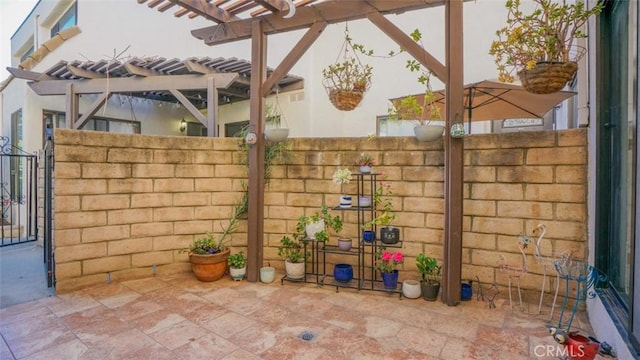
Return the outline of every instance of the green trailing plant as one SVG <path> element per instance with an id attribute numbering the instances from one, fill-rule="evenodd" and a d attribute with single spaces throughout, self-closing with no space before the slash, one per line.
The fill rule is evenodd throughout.
<path id="1" fill-rule="evenodd" d="M 430 257 L 424 254 L 425 253 L 420 253 L 416 258 L 416 266 L 421 274 L 423 282 L 428 283 L 439 283 L 440 281 L 441 266 L 438 263 L 436 258 Z"/>
<path id="2" fill-rule="evenodd" d="M 244 253 L 245 252 L 240 251 L 240 252 L 229 255 L 227 260 L 228 264 L 231 268 L 237 269 L 241 269 L 245 267 L 246 265 L 247 259 Z"/>
<path id="3" fill-rule="evenodd" d="M 414 73 L 418 74 L 416 79 L 418 83 L 424 86 L 424 91 L 421 95 L 422 99 L 415 95 L 410 95 L 393 101 L 387 112 L 389 120 L 412 120 L 421 125 L 429 124 L 432 120 L 442 120 L 440 109 L 437 104 L 431 82 L 433 74 L 430 70 L 426 68 L 416 59 L 410 59 L 406 61 L 405 68 Z M 391 58 L 405 52 L 403 49 L 396 51 L 389 51 L 385 56 L 375 55 L 373 50 L 367 50 L 363 44 L 353 44 L 353 48 L 357 51 L 367 56 Z M 422 41 L 422 32 L 418 29 L 414 29 L 409 35 L 414 42 L 418 43 L 424 48 Z"/>
<path id="4" fill-rule="evenodd" d="M 269 183 L 272 168 L 275 163 L 285 163 L 289 160 L 291 153 L 291 144 L 287 142 L 268 143 L 265 148 L 264 163 L 264 173 L 265 185 Z M 246 182 L 242 182 L 243 193 L 239 200 L 234 206 L 234 210 L 227 226 L 222 228 L 222 234 L 219 241 L 225 240 L 227 236 L 231 234 L 237 230 L 241 218 L 245 216 L 248 210 L 248 194 Z M 241 162 L 248 166 L 248 145 L 244 140 L 244 135 L 248 131 L 245 127 L 241 132 L 239 148 L 242 158 Z"/>
<path id="5" fill-rule="evenodd" d="M 499 73 L 498 77 L 499 81 L 508 82 L 514 82 L 513 71 L 519 71 L 524 69 L 531 70 L 540 62 L 561 62 L 578 61 L 584 51 L 576 45 L 576 39 L 588 37 L 581 29 L 590 17 L 600 14 L 603 8 L 603 2 L 598 2 L 592 9 L 587 9 L 584 1 L 569 2 L 565 0 L 533 0 L 537 6 L 532 12 L 525 14 L 520 8 L 521 0 L 508 0 L 504 3 L 508 13 L 505 26 L 496 31 L 497 40 L 492 42 L 489 54 L 494 56 L 495 62 Z"/>
<path id="6" fill-rule="evenodd" d="M 371 229 L 373 225 L 384 226 L 390 226 L 397 216 L 393 211 L 393 205 L 390 197 L 393 193 L 390 182 L 385 181 L 386 177 L 383 173 L 382 178 L 378 183 L 372 197 L 372 202 L 375 208 L 375 217 L 370 221 L 363 225 L 363 229 Z"/>

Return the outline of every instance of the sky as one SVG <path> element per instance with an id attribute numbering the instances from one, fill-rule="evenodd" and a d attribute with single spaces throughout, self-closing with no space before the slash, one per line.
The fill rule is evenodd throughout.
<path id="1" fill-rule="evenodd" d="M 37 0 L 0 0 L 0 82 L 4 81 L 10 74 L 6 71 L 6 67 L 11 66 L 10 39 L 37 2 Z"/>

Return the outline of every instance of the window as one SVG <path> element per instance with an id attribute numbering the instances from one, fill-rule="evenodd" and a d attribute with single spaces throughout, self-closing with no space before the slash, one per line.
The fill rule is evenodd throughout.
<path id="1" fill-rule="evenodd" d="M 247 121 L 243 121 L 230 123 L 225 124 L 225 137 L 240 137 L 242 134 L 245 128 L 247 128 L 249 124 L 249 120 L 245 120 Z"/>
<path id="2" fill-rule="evenodd" d="M 53 37 L 59 32 L 66 29 L 76 25 L 77 23 L 77 3 L 74 3 L 62 16 L 59 21 L 52 26 L 50 36 Z"/>
<path id="3" fill-rule="evenodd" d="M 640 298 L 636 289 L 634 297 L 634 273 L 639 271 L 634 249 L 640 247 L 640 240 L 636 236 L 638 225 L 638 204 L 635 197 L 638 168 L 638 99 L 637 39 L 638 33 L 637 3 L 626 1 L 608 1 L 600 19 L 600 32 L 598 42 L 598 63 L 597 86 L 599 90 L 599 111 L 596 126 L 597 135 L 596 231 L 595 265 L 608 275 L 609 287 L 602 290 L 603 303 L 624 328 L 619 330 L 629 333 L 636 346 L 640 345 Z"/>
<path id="4" fill-rule="evenodd" d="M 80 129 L 85 130 L 90 130 L 121 133 L 136 134 L 141 134 L 141 123 L 137 121 L 106 118 L 93 117 Z M 52 135 L 52 131 L 57 128 L 66 128 L 65 113 L 51 110 L 43 110 L 43 148 L 48 136 Z"/>
<path id="5" fill-rule="evenodd" d="M 20 61 L 21 63 L 25 61 L 32 53 L 33 55 L 34 50 L 34 46 L 32 44 L 31 47 L 21 56 Z"/>

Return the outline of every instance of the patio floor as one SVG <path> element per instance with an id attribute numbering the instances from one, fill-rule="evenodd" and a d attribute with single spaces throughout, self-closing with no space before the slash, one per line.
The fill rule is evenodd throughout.
<path id="1" fill-rule="evenodd" d="M 544 326 L 548 316 L 527 314 L 519 310 L 511 310 L 504 298 L 496 300 L 497 309 L 489 309 L 485 303 L 474 299 L 453 307 L 420 299 L 399 299 L 398 295 L 346 289 L 336 292 L 334 287 L 276 281 L 270 284 L 231 281 L 230 277 L 211 283 L 199 282 L 189 273 L 107 284 L 0 309 L 0 359 L 285 359 L 557 359 L 562 347 L 554 342 Z M 579 313 L 573 325 L 588 335 L 592 335 L 584 313 Z M 314 337 L 307 342 L 299 337 L 306 331 Z"/>

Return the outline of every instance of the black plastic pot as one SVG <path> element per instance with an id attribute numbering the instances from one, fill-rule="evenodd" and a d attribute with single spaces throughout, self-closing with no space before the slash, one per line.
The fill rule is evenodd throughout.
<path id="1" fill-rule="evenodd" d="M 429 282 L 425 281 L 421 281 L 421 288 L 424 301 L 425 300 L 429 301 L 433 301 L 437 300 L 440 288 L 440 282 L 435 282 L 431 281 Z"/>
<path id="2" fill-rule="evenodd" d="M 380 231 L 381 237 L 381 241 L 386 244 L 394 244 L 398 242 L 400 237 L 399 232 L 399 228 L 393 227 L 382 227 Z"/>

